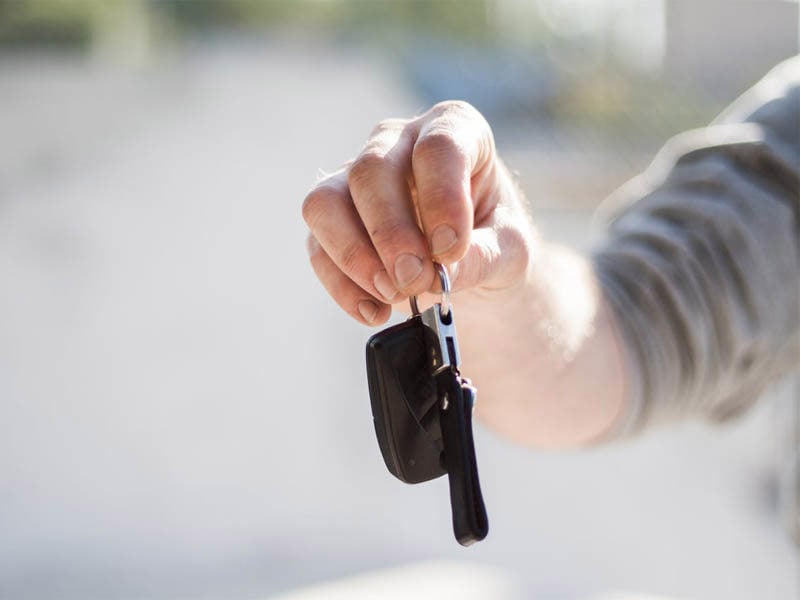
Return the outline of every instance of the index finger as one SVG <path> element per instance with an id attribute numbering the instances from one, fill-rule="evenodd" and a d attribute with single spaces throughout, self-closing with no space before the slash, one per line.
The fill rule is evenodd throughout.
<path id="1" fill-rule="evenodd" d="M 434 277 L 433 266 L 425 239 L 419 227 L 409 188 L 410 163 L 413 144 L 413 133 L 398 121 L 388 121 L 378 126 L 363 150 L 350 167 L 348 178 L 349 187 L 355 207 L 386 270 L 380 275 L 391 277 L 396 288 L 404 295 L 413 295 L 421 293 L 430 287 Z"/>

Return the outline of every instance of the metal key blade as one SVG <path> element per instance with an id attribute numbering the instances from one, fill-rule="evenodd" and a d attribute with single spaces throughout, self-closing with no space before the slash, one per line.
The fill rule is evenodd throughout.
<path id="1" fill-rule="evenodd" d="M 440 356 L 436 352 L 432 353 L 433 368 L 434 374 L 445 368 L 451 368 L 457 371 L 460 364 L 460 358 L 453 312 L 451 306 L 445 317 L 442 313 L 442 304 L 436 303 L 421 314 L 422 322 L 432 330 L 437 338 L 440 351 Z"/>

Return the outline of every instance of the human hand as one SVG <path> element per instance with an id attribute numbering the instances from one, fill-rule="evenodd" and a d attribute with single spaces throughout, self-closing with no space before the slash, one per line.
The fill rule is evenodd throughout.
<path id="1" fill-rule="evenodd" d="M 310 229 L 307 246 L 314 271 L 334 300 L 351 316 L 368 325 L 378 325 L 389 319 L 392 304 L 403 302 L 410 296 L 439 290 L 432 261 L 450 265 L 452 292 L 481 302 L 495 300 L 519 286 L 528 264 L 534 232 L 513 181 L 498 157 L 490 127 L 481 114 L 467 103 L 447 100 L 414 119 L 388 119 L 376 125 L 359 156 L 317 183 L 303 202 L 303 216 Z"/>
<path id="2" fill-rule="evenodd" d="M 624 404 L 625 378 L 619 340 L 590 261 L 572 250 L 536 237 L 519 193 L 496 152 L 491 130 L 486 121 L 470 104 L 444 101 L 417 118 L 384 120 L 374 129 L 359 156 L 319 182 L 304 200 L 303 215 L 310 229 L 308 244 L 312 267 L 330 294 L 347 313 L 366 325 L 379 325 L 389 318 L 392 304 L 404 303 L 409 296 L 439 291 L 433 260 L 449 265 L 459 318 L 459 344 L 461 360 L 482 395 L 477 414 L 484 423 L 509 438 L 537 446 L 556 447 L 582 445 L 598 439 L 610 431 Z"/>

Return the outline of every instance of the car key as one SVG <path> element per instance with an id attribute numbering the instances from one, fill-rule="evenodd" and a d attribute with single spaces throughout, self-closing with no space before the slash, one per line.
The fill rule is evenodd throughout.
<path id="1" fill-rule="evenodd" d="M 439 477 L 445 473 L 442 458 L 443 446 L 439 418 L 438 389 L 430 368 L 429 348 L 435 348 L 434 333 L 422 323 L 421 315 L 415 314 L 406 321 L 373 335 L 367 343 L 367 371 L 373 419 L 379 446 L 388 470 L 404 483 L 418 483 Z"/>
<path id="2" fill-rule="evenodd" d="M 406 483 L 419 483 L 448 473 L 454 533 L 460 544 L 467 545 L 484 538 L 488 532 L 488 522 L 478 479 L 471 419 L 477 391 L 459 373 L 459 354 L 452 309 L 449 299 L 450 286 L 446 268 L 435 263 L 442 284 L 443 300 L 420 314 L 415 296 L 410 299 L 413 315 L 405 322 L 373 335 L 367 345 L 367 369 L 374 424 L 380 448 L 387 467 L 391 473 Z"/>

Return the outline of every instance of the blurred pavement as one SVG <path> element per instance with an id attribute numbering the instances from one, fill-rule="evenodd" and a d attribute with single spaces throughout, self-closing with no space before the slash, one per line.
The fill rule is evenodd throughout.
<path id="1" fill-rule="evenodd" d="M 44 57 L 0 59 L 0 599 L 264 599 L 309 584 L 410 563 L 480 564 L 525 598 L 578 599 L 625 592 L 693 599 L 792 599 L 800 597 L 797 554 L 777 522 L 774 493 L 780 435 L 773 408 L 789 387 L 730 427 L 714 429 L 698 424 L 652 433 L 639 440 L 578 453 L 542 453 L 513 446 L 482 429 L 476 433 L 481 476 L 492 528 L 487 541 L 465 550 L 452 539 L 446 481 L 406 487 L 387 474 L 374 439 L 363 362 L 363 345 L 371 331 L 353 322 L 330 301 L 307 265 L 300 205 L 319 168 L 330 170 L 355 153 L 374 123 L 384 117 L 409 115 L 424 108 L 398 77 L 371 58 L 331 47 L 275 43 L 253 47 L 221 44 L 136 70 Z M 558 209 L 557 181 L 538 181 L 535 160 L 546 148 L 512 148 L 509 152 L 544 231 L 584 246 L 589 238 L 587 206 Z M 576 165 L 553 174 L 572 173 L 575 179 L 597 167 Z"/>

